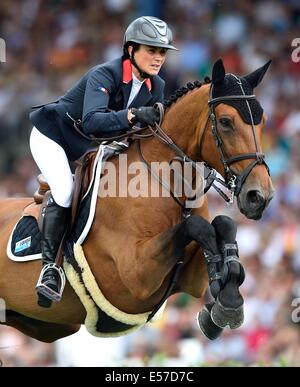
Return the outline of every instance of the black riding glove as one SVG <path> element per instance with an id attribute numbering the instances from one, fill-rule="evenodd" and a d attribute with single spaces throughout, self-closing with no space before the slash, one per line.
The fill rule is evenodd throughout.
<path id="1" fill-rule="evenodd" d="M 132 108 L 131 111 L 134 117 L 131 122 L 134 123 L 138 122 L 145 126 L 154 126 L 156 122 L 158 123 L 160 119 L 160 114 L 158 110 L 154 107 L 142 107 L 138 108 Z"/>

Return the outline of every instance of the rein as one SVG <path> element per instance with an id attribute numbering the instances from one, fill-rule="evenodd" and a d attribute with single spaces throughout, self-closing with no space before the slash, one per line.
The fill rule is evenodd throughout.
<path id="1" fill-rule="evenodd" d="M 183 163 L 191 163 L 192 167 L 197 172 L 201 172 L 198 167 L 196 162 L 189 158 L 174 142 L 164 131 L 161 127 L 161 123 L 163 119 L 164 113 L 164 106 L 160 103 L 155 104 L 159 110 L 160 114 L 160 120 L 159 124 L 155 123 L 155 129 L 149 126 L 150 134 L 146 135 L 148 137 L 153 136 L 157 137 L 160 141 L 165 144 L 174 151 L 176 155 L 169 163 L 170 166 L 173 161 L 179 161 Z M 183 203 L 179 200 L 171 189 L 151 168 L 150 164 L 145 160 L 141 147 L 141 138 L 145 138 L 145 136 L 135 135 L 137 149 L 141 159 L 146 166 L 151 175 L 169 192 L 177 204 L 181 207 L 184 219 L 191 215 L 192 208 L 187 208 L 187 202 L 191 200 L 195 200 L 195 197 L 197 197 L 197 192 L 193 198 L 187 198 Z M 213 183 L 213 179 L 212 176 L 214 171 L 211 168 L 204 166 L 204 178 L 206 181 L 206 185 L 204 189 L 203 195 L 209 190 Z M 184 180 L 182 176 L 180 177 Z"/>
<path id="2" fill-rule="evenodd" d="M 81 119 L 75 120 L 68 112 L 67 114 L 68 118 L 72 120 L 74 129 L 84 138 L 90 141 L 92 141 L 99 144 L 99 145 L 103 143 L 104 142 L 109 142 L 126 139 L 132 137 L 132 136 L 140 134 L 140 136 L 144 138 L 152 136 L 152 134 L 148 135 L 143 135 L 139 133 L 141 133 L 147 129 L 149 128 L 147 127 L 141 127 L 133 126 L 132 129 L 122 134 L 116 136 L 106 137 L 96 137 L 92 135 L 86 135 L 82 130 L 82 123 Z"/>
<path id="3" fill-rule="evenodd" d="M 200 172 L 197 164 L 184 153 L 164 131 L 161 127 L 161 125 L 164 115 L 164 107 L 162 103 L 156 103 L 155 105 L 160 113 L 160 119 L 159 124 L 155 123 L 155 127 L 147 126 L 149 127 L 141 127 L 133 126 L 133 128 L 125 133 L 117 136 L 101 138 L 102 137 L 96 137 L 92 135 L 89 136 L 82 132 L 82 124 L 81 120 L 75 120 L 67 113 L 68 117 L 73 121 L 73 126 L 78 133 L 83 137 L 98 144 L 111 142 L 119 140 L 136 140 L 137 149 L 141 159 L 155 179 L 168 191 L 177 204 L 181 206 L 184 219 L 190 216 L 192 209 L 186 206 L 187 201 L 194 200 L 197 194 L 192 198 L 189 198 L 183 203 L 178 199 L 171 189 L 159 176 L 154 173 L 149 164 L 144 158 L 141 147 L 141 139 L 144 139 L 152 137 L 156 137 L 163 143 L 170 147 L 178 155 L 170 161 L 170 165 L 175 160 L 185 163 L 191 163 L 192 167 L 197 171 Z M 216 176 L 216 172 L 211 168 L 205 164 L 204 167 L 204 178 L 207 182 L 202 195 L 206 194 L 213 184 L 215 180 L 219 180 Z M 148 129 L 150 133 L 144 133 Z M 218 191 L 218 187 L 214 188 Z M 221 190 L 221 196 L 223 193 Z"/>

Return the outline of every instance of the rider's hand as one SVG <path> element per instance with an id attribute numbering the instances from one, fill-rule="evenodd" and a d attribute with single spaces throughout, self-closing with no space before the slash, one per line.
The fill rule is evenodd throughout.
<path id="1" fill-rule="evenodd" d="M 160 119 L 160 114 L 156 107 L 142 107 L 138 108 L 132 108 L 131 111 L 133 117 L 131 120 L 132 124 L 138 122 L 145 126 L 154 126 L 156 122 L 158 123 Z"/>

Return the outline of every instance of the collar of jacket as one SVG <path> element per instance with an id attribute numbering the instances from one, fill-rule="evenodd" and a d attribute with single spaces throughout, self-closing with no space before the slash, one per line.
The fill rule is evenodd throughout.
<path id="1" fill-rule="evenodd" d="M 127 59 L 123 61 L 123 83 L 127 84 L 132 81 L 132 65 L 130 59 Z M 152 87 L 151 81 L 149 78 L 145 80 L 145 84 L 147 85 L 149 91 L 151 91 Z"/>

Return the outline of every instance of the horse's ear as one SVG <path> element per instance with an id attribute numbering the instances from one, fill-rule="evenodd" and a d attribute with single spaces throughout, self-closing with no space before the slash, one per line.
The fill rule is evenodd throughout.
<path id="1" fill-rule="evenodd" d="M 270 65 L 272 61 L 273 60 L 270 60 L 263 66 L 253 72 L 249 74 L 244 77 L 252 87 L 253 89 L 258 86 L 258 85 L 262 80 Z"/>
<path id="2" fill-rule="evenodd" d="M 218 59 L 215 63 L 213 67 L 212 74 L 212 81 L 213 85 L 216 85 L 222 83 L 225 77 L 225 70 L 224 65 L 222 59 Z"/>

